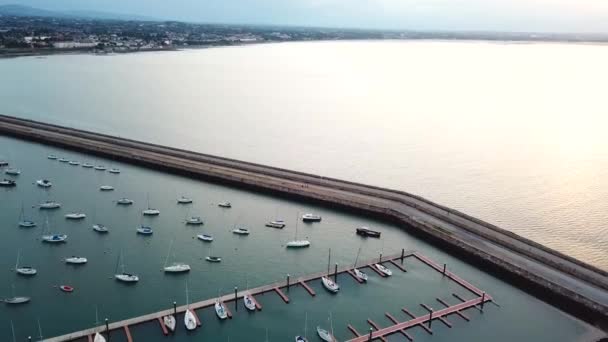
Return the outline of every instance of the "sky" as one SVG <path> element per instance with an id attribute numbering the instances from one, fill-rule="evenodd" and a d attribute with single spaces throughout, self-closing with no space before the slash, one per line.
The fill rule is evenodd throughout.
<path id="1" fill-rule="evenodd" d="M 198 22 L 284 25 L 413 30 L 444 30 L 538 32 L 585 32 L 608 33 L 608 0 L 0 0 L 0 4 L 18 4 L 53 10 L 74 10 L 101 11 L 142 15 L 156 18 Z"/>

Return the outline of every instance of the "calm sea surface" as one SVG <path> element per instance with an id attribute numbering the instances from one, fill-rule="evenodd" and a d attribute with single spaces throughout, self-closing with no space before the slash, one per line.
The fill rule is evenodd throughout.
<path id="1" fill-rule="evenodd" d="M 608 134 L 608 110 L 601 83 L 608 78 L 608 47 L 587 45 L 426 42 L 345 42 L 268 45 L 176 52 L 105 56 L 61 56 L 0 60 L 0 112 L 204 152 L 414 192 L 479 217 L 604 268 L 608 268 Z M 472 321 L 467 323 L 454 316 L 452 330 L 434 323 L 435 336 L 414 329 L 415 340 L 584 341 L 597 334 L 597 330 L 430 246 L 395 227 L 363 217 L 177 177 L 0 136 L 0 156 L 23 170 L 17 189 L 0 191 L 0 273 L 0 296 L 27 295 L 34 297 L 31 304 L 17 308 L 0 306 L 0 340 L 10 340 L 10 319 L 14 321 L 19 339 L 36 334 L 37 318 L 46 337 L 93 325 L 96 305 L 101 316 L 116 320 L 185 302 L 185 285 L 188 280 L 192 301 L 231 291 L 235 285 L 243 288 L 325 269 L 328 248 L 340 264 L 352 263 L 360 246 L 362 259 L 407 248 L 418 250 L 441 262 L 447 262 L 458 274 L 492 294 L 503 307 L 488 306 L 485 315 L 469 310 Z M 403 305 L 422 315 L 421 301 L 436 306 L 435 296 L 453 300 L 450 293 L 462 291 L 416 261 L 408 261 L 411 272 L 358 287 L 345 276 L 342 294 L 330 298 L 316 283 L 318 296 L 312 301 L 301 288 L 291 291 L 292 304 L 285 305 L 274 295 L 263 296 L 264 311 L 219 324 L 208 310 L 201 314 L 205 327 L 196 334 L 214 340 L 263 340 L 268 327 L 271 341 L 286 340 L 303 330 L 305 312 L 309 314 L 309 337 L 317 324 L 325 324 L 329 310 L 339 339 L 348 338 L 347 323 L 365 332 L 367 317 L 388 326 L 383 312 L 397 314 Z M 64 203 L 62 209 L 49 215 L 50 227 L 71 237 L 65 246 L 45 246 L 38 240 L 43 228 L 18 229 L 16 225 L 22 202 L 28 215 L 41 224 L 45 218 L 33 205 L 50 198 Z M 323 223 L 299 228 L 312 242 L 311 249 L 286 252 L 283 243 L 293 238 L 296 214 L 309 210 L 323 214 Z M 124 172 L 117 176 L 46 160 L 47 153 L 120 167 Z M 187 276 L 169 277 L 160 272 L 171 240 L 175 240 L 170 260 L 189 262 L 194 270 Z M 111 279 L 121 249 L 128 268 L 143 278 L 136 286 L 125 287 Z M 12 273 L 18 249 L 22 249 L 22 262 L 38 267 L 39 275 L 27 280 Z M 383 230 L 383 240 L 361 240 L 351 233 L 360 224 Z M 132 329 L 137 340 L 160 341 L 156 324 Z M 90 264 L 79 268 L 66 267 L 61 259 L 75 254 L 87 256 Z M 158 218 L 142 220 L 140 213 L 147 199 L 162 211 Z M 263 227 L 264 222 L 277 216 L 287 219 L 289 226 L 281 231 Z M 143 222 L 156 228 L 152 238 L 136 237 L 134 228 Z M 89 214 L 84 222 L 66 222 L 63 214 L 78 209 Z M 203 228 L 185 227 L 184 217 L 197 214 L 206 219 Z M 229 232 L 235 224 L 246 224 L 253 231 L 250 237 L 240 238 Z M 106 236 L 95 235 L 90 226 L 99 220 L 113 230 Z M 31 182 L 46 176 L 55 184 L 50 191 L 39 190 Z M 217 239 L 209 246 L 192 239 L 199 232 L 213 233 Z M 137 201 L 131 208 L 117 207 L 113 201 L 124 195 Z M 176 206 L 175 200 L 183 194 L 195 198 L 194 206 Z M 77 287 L 76 293 L 65 295 L 52 286 L 67 283 Z M 208 264 L 202 259 L 211 253 L 225 257 L 221 264 Z M 229 199 L 235 207 L 220 211 L 215 203 Z M 113 193 L 100 193 L 97 188 L 105 183 L 117 187 Z M 179 334 L 174 340 L 192 340 Z"/>

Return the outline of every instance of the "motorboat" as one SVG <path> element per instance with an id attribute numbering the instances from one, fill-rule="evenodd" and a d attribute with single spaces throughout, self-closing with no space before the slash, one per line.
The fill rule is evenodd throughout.
<path id="1" fill-rule="evenodd" d="M 289 248 L 302 248 L 309 247 L 310 245 L 310 241 L 306 240 L 295 240 L 287 242 L 286 247 Z"/>
<path id="2" fill-rule="evenodd" d="M 137 229 L 137 234 L 146 235 L 152 235 L 153 233 L 153 231 L 151 227 L 146 226 L 142 226 L 138 228 Z"/>
<path id="3" fill-rule="evenodd" d="M 59 158 L 59 162 L 66 163 L 70 162 L 69 161 L 68 159 L 61 157 L 63 158 Z"/>
<path id="4" fill-rule="evenodd" d="M 184 323 L 187 330 L 191 331 L 196 329 L 197 325 L 196 319 L 193 312 L 189 309 L 187 309 L 184 316 Z"/>
<path id="5" fill-rule="evenodd" d="M 0 167 L 5 167 L 9 165 L 9 163 L 8 162 L 4 160 L 0 160 Z"/>
<path id="6" fill-rule="evenodd" d="M 256 310 L 256 306 L 255 302 L 252 297 L 248 294 L 245 294 L 243 298 L 244 305 L 248 311 L 254 311 Z"/>
<path id="7" fill-rule="evenodd" d="M 20 297 L 15 297 L 3 299 L 2 301 L 7 304 L 12 305 L 28 303 L 31 299 L 30 297 L 26 297 L 18 296 Z"/>
<path id="8" fill-rule="evenodd" d="M 80 162 L 78 161 L 69 161 L 69 163 L 67 164 L 74 166 L 80 165 Z"/>
<path id="9" fill-rule="evenodd" d="M 133 200 L 126 198 L 121 198 L 115 202 L 119 205 L 131 205 L 135 202 Z"/>
<path id="10" fill-rule="evenodd" d="M 161 212 L 157 209 L 149 208 L 142 211 L 142 214 L 146 216 L 158 216 L 160 213 Z"/>
<path id="11" fill-rule="evenodd" d="M 56 160 L 59 158 L 55 155 L 51 154 L 47 156 L 48 159 L 52 160 Z"/>
<path id="12" fill-rule="evenodd" d="M 5 174 L 13 176 L 17 176 L 21 174 L 21 171 L 18 169 L 10 168 L 6 170 L 5 169 Z"/>
<path id="13" fill-rule="evenodd" d="M 14 180 L 2 179 L 4 180 L 0 181 L 0 187 L 15 187 L 17 185 L 15 181 Z"/>
<path id="14" fill-rule="evenodd" d="M 114 189 L 114 187 L 109 185 L 103 185 L 101 186 L 100 187 L 100 191 L 113 191 Z"/>
<path id="15" fill-rule="evenodd" d="M 32 276 L 37 274 L 37 270 L 35 268 L 28 266 L 20 266 L 19 264 L 21 251 L 19 250 L 16 263 L 15 266 L 15 270 L 17 274 L 27 276 Z"/>
<path id="16" fill-rule="evenodd" d="M 217 300 L 214 306 L 216 314 L 222 321 L 228 317 L 226 309 L 224 305 L 221 301 Z"/>
<path id="17" fill-rule="evenodd" d="M 177 203 L 180 204 L 189 204 L 193 203 L 193 200 L 190 198 L 188 198 L 183 196 L 178 199 L 177 198 Z"/>
<path id="18" fill-rule="evenodd" d="M 107 227 L 102 224 L 94 224 L 93 226 L 93 230 L 100 233 L 108 233 L 109 231 Z"/>
<path id="19" fill-rule="evenodd" d="M 221 262 L 222 258 L 217 256 L 207 256 L 205 259 L 210 262 L 214 262 L 216 263 Z"/>
<path id="20" fill-rule="evenodd" d="M 81 165 L 84 168 L 93 168 L 94 166 L 94 165 L 86 162 Z"/>
<path id="21" fill-rule="evenodd" d="M 319 326 L 316 327 L 318 328 L 316 328 L 318 336 L 324 341 L 329 342 L 335 342 L 335 340 L 331 333 L 328 331 L 324 329 Z"/>
<path id="22" fill-rule="evenodd" d="M 107 168 L 105 166 L 101 165 L 98 165 L 93 168 L 96 170 L 101 171 L 105 171 Z"/>
<path id="23" fill-rule="evenodd" d="M 240 227 L 232 230 L 233 233 L 239 235 L 249 235 L 250 233 L 249 229 L 244 228 Z"/>
<path id="24" fill-rule="evenodd" d="M 360 279 L 365 282 L 368 280 L 368 275 L 365 273 L 356 268 L 354 268 L 353 271 L 356 277 Z"/>
<path id="25" fill-rule="evenodd" d="M 74 291 L 74 287 L 67 285 L 60 285 L 59 287 L 61 291 L 70 293 Z"/>
<path id="26" fill-rule="evenodd" d="M 188 264 L 178 263 L 174 263 L 174 264 L 164 267 L 164 272 L 169 273 L 181 273 L 188 272 L 192 269 L 191 268 Z"/>
<path id="27" fill-rule="evenodd" d="M 218 203 L 218 206 L 224 208 L 231 208 L 231 204 L 232 203 L 224 201 L 226 202 L 222 202 Z"/>
<path id="28" fill-rule="evenodd" d="M 19 227 L 26 228 L 31 228 L 36 227 L 36 223 L 32 221 L 28 220 L 20 220 L 18 223 Z"/>
<path id="29" fill-rule="evenodd" d="M 273 220 L 275 221 L 271 221 L 265 224 L 266 227 L 276 228 L 281 229 L 285 227 L 286 225 L 284 221 L 282 220 Z"/>
<path id="30" fill-rule="evenodd" d="M 45 201 L 39 205 L 39 209 L 57 209 L 61 207 L 61 203 L 56 202 L 52 201 Z"/>
<path id="31" fill-rule="evenodd" d="M 88 262 L 87 258 L 83 257 L 71 256 L 73 257 L 66 258 L 65 261 L 68 264 L 85 264 Z"/>
<path id="32" fill-rule="evenodd" d="M 207 242 L 212 242 L 213 240 L 213 236 L 205 234 L 200 234 L 196 236 L 198 239 Z"/>
<path id="33" fill-rule="evenodd" d="M 340 288 L 338 284 L 337 284 L 327 276 L 324 276 L 320 279 L 322 279 L 323 286 L 329 291 L 333 293 L 337 293 L 338 292 Z"/>
<path id="34" fill-rule="evenodd" d="M 387 276 L 391 276 L 392 275 L 392 271 L 381 264 L 379 263 L 378 263 L 374 265 L 379 271 Z"/>
<path id="35" fill-rule="evenodd" d="M 86 218 L 86 214 L 78 212 L 72 212 L 74 213 L 69 213 L 65 215 L 65 218 L 71 220 L 80 220 Z"/>
<path id="36" fill-rule="evenodd" d="M 309 213 L 302 215 L 302 220 L 305 222 L 318 222 L 322 220 L 322 218 L 321 216 Z"/>
<path id="37" fill-rule="evenodd" d="M 191 225 L 200 225 L 204 224 L 204 223 L 201 217 L 196 216 L 192 216 L 194 217 L 191 217 L 186 220 L 186 224 Z"/>
<path id="38" fill-rule="evenodd" d="M 112 168 L 107 171 L 110 173 L 115 174 L 119 174 L 121 171 L 117 168 Z"/>
<path id="39" fill-rule="evenodd" d="M 174 332 L 175 330 L 176 324 L 176 320 L 174 316 L 172 315 L 168 315 L 163 317 L 163 322 L 165 326 L 169 331 Z"/>
<path id="40" fill-rule="evenodd" d="M 136 275 L 131 274 L 127 273 L 122 273 L 118 274 L 115 274 L 115 279 L 116 279 L 123 282 L 130 283 L 138 282 L 139 281 L 139 277 Z"/>
<path id="41" fill-rule="evenodd" d="M 42 180 L 37 180 L 36 183 L 39 186 L 44 188 L 48 188 L 52 186 L 52 184 L 49 180 L 45 179 L 40 179 Z"/>
<path id="42" fill-rule="evenodd" d="M 52 243 L 59 243 L 64 242 L 67 240 L 68 236 L 64 234 L 53 234 L 49 235 L 43 235 L 41 238 L 43 242 Z"/>
<path id="43" fill-rule="evenodd" d="M 94 337 L 93 342 L 106 342 L 105 336 L 104 338 L 100 333 L 96 333 Z"/>
<path id="44" fill-rule="evenodd" d="M 365 237 L 369 237 L 380 238 L 381 234 L 381 232 L 372 230 L 367 227 L 360 227 L 356 229 L 356 234 Z"/>

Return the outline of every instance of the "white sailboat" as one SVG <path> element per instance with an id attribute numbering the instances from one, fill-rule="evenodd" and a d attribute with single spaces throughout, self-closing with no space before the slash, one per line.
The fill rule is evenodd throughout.
<path id="1" fill-rule="evenodd" d="M 284 220 L 277 219 L 266 223 L 265 226 L 268 227 L 280 229 L 284 228 L 286 225 Z"/>
<path id="2" fill-rule="evenodd" d="M 304 335 L 305 336 L 296 336 L 295 338 L 295 342 L 308 342 L 308 340 L 306 336 L 307 334 L 307 314 L 306 312 L 305 317 Z"/>
<path id="3" fill-rule="evenodd" d="M 298 239 L 298 221 L 296 218 L 296 223 L 295 236 L 294 240 L 287 242 L 286 247 L 289 248 L 302 248 L 309 247 L 310 245 L 310 241 L 306 240 L 302 240 Z"/>
<path id="4" fill-rule="evenodd" d="M 49 180 L 45 179 L 39 179 L 41 180 L 37 180 L 36 183 L 39 187 L 48 188 L 52 186 L 52 184 Z"/>
<path id="5" fill-rule="evenodd" d="M 189 204 L 193 203 L 193 200 L 190 198 L 184 197 L 186 196 L 181 196 L 181 197 L 177 199 L 177 203 L 180 204 Z"/>
<path id="6" fill-rule="evenodd" d="M 153 233 L 153 232 L 152 228 L 148 226 L 143 226 L 138 227 L 136 231 L 137 231 L 137 234 L 144 235 L 152 235 Z"/>
<path id="7" fill-rule="evenodd" d="M 85 214 L 81 212 L 72 212 L 65 215 L 65 218 L 69 220 L 80 220 L 86 218 L 86 214 Z"/>
<path id="8" fill-rule="evenodd" d="M 102 224 L 94 224 L 93 226 L 93 230 L 99 233 L 108 233 L 109 231 L 107 227 Z"/>
<path id="9" fill-rule="evenodd" d="M 80 162 L 78 161 L 69 161 L 69 165 L 75 166 L 80 165 Z"/>
<path id="10" fill-rule="evenodd" d="M 221 262 L 222 258 L 218 256 L 213 256 L 211 255 L 211 251 L 212 249 L 210 245 L 209 249 L 209 253 L 207 257 L 206 258 L 205 257 L 206 261 L 216 263 Z"/>
<path id="11" fill-rule="evenodd" d="M 65 259 L 65 263 L 70 264 L 74 264 L 78 265 L 85 264 L 88 262 L 88 259 L 84 257 L 74 256 L 72 256 Z"/>
<path id="12" fill-rule="evenodd" d="M 94 167 L 94 165 L 87 162 L 86 162 L 81 165 L 83 168 L 87 168 L 89 169 Z"/>
<path id="13" fill-rule="evenodd" d="M 386 275 L 387 276 L 392 276 L 392 271 L 381 264 L 380 263 L 376 263 L 374 266 L 382 273 Z"/>
<path id="14" fill-rule="evenodd" d="M 44 242 L 49 243 L 61 243 L 66 241 L 68 237 L 66 234 L 50 234 L 49 232 L 50 226 L 49 228 L 48 217 L 46 220 L 45 229 L 45 233 L 41 236 L 41 240 Z"/>
<path id="15" fill-rule="evenodd" d="M 93 168 L 96 170 L 101 171 L 105 171 L 107 168 L 103 165 L 98 165 Z"/>
<path id="16" fill-rule="evenodd" d="M 121 170 L 120 172 L 120 169 L 116 168 L 112 168 L 107 172 L 114 174 L 120 174 Z"/>
<path id="17" fill-rule="evenodd" d="M 105 337 L 98 332 L 94 335 L 94 337 L 93 341 L 96 342 L 106 342 L 106 341 Z M 99 326 L 98 313 L 97 305 L 95 309 L 96 319 L 95 323 L 96 327 L 98 324 Z"/>
<path id="18" fill-rule="evenodd" d="M 63 163 L 67 163 L 70 161 L 66 158 L 62 157 L 60 159 L 59 157 L 59 162 Z"/>
<path id="19" fill-rule="evenodd" d="M 13 297 L 9 298 L 2 299 L 1 301 L 9 305 L 16 305 L 28 303 L 31 299 L 30 297 L 20 296 L 16 296 L 15 293 L 15 289 L 14 285 L 12 285 Z"/>
<path id="20" fill-rule="evenodd" d="M 44 202 L 43 201 L 40 205 L 39 203 L 39 209 L 44 210 L 46 210 L 57 209 L 61 207 L 61 203 L 60 203 L 53 201 L 48 200 Z"/>
<path id="21" fill-rule="evenodd" d="M 163 270 L 167 273 L 180 273 L 189 272 L 191 269 L 189 265 L 184 263 L 176 262 L 168 266 L 167 265 L 172 248 L 173 243 L 173 239 L 170 243 L 169 249 L 165 262 Z"/>
<path id="22" fill-rule="evenodd" d="M 168 330 L 174 333 L 176 325 L 176 320 L 174 316 L 172 315 L 166 315 L 168 316 L 163 316 L 163 323 Z"/>
<path id="23" fill-rule="evenodd" d="M 336 342 L 336 340 L 333 333 L 333 325 L 331 316 L 331 312 L 328 319 L 330 326 L 331 332 L 324 329 L 319 326 L 317 326 L 316 331 L 317 329 L 317 333 L 322 340 L 326 342 Z"/>
<path id="24" fill-rule="evenodd" d="M 331 249 L 329 249 L 328 264 L 328 269 L 327 276 L 325 276 L 321 277 L 322 283 L 325 289 L 332 293 L 336 293 L 338 292 L 340 288 L 338 284 L 331 280 L 329 276 L 330 272 Z"/>
<path id="25" fill-rule="evenodd" d="M 21 275 L 28 276 L 32 276 L 37 274 L 37 270 L 35 268 L 28 266 L 19 266 L 19 265 L 21 250 L 18 251 L 17 260 L 15 265 L 15 269 L 16 273 Z"/>
<path id="26" fill-rule="evenodd" d="M 203 225 L 204 223 L 201 217 L 197 216 L 194 216 L 187 219 L 186 220 L 186 224 L 189 225 Z"/>
<path id="27" fill-rule="evenodd" d="M 18 169 L 12 168 L 10 168 L 5 171 L 5 174 L 13 176 L 17 176 L 21 174 L 21 171 Z"/>
<path id="28" fill-rule="evenodd" d="M 157 209 L 151 208 L 150 205 L 149 197 L 148 195 L 147 200 L 148 205 L 147 209 L 143 210 L 142 213 L 143 215 L 148 216 L 156 216 L 160 214 L 160 211 Z"/>
<path id="29" fill-rule="evenodd" d="M 51 154 L 47 156 L 48 159 L 53 160 L 57 160 L 58 158 L 56 155 L 52 154 Z"/>
<path id="30" fill-rule="evenodd" d="M 360 279 L 365 282 L 367 282 L 368 278 L 368 275 L 356 267 L 361 250 L 361 248 L 359 248 L 356 258 L 353 270 L 354 274 Z"/>
<path id="31" fill-rule="evenodd" d="M 200 240 L 207 242 L 212 242 L 214 240 L 213 236 L 206 234 L 198 234 L 197 237 Z"/>
<path id="32" fill-rule="evenodd" d="M 128 198 L 121 198 L 115 202 L 119 205 L 131 205 L 135 202 L 134 201 Z"/>
<path id="33" fill-rule="evenodd" d="M 36 223 L 32 221 L 25 218 L 25 215 L 24 206 L 22 202 L 20 217 L 19 218 L 18 226 L 24 228 L 31 228 L 36 226 Z"/>
<path id="34" fill-rule="evenodd" d="M 223 303 L 218 298 L 215 302 L 214 306 L 216 314 L 217 315 L 219 319 L 223 320 L 227 318 L 228 317 L 226 309 Z"/>
<path id="35" fill-rule="evenodd" d="M 134 283 L 139 281 L 139 277 L 136 275 L 128 273 L 125 272 L 124 258 L 122 250 L 121 251 L 118 258 L 115 273 L 115 279 L 122 282 L 129 283 Z M 119 273 L 118 274 L 119 263 L 120 265 L 121 272 Z"/>
<path id="36" fill-rule="evenodd" d="M 241 227 L 236 228 L 236 227 L 231 231 L 235 234 L 240 235 L 249 235 L 250 233 L 249 229 Z"/>
<path id="37" fill-rule="evenodd" d="M 110 185 L 103 185 L 101 186 L 100 187 L 100 191 L 113 191 L 114 189 L 114 187 Z"/>
<path id="38" fill-rule="evenodd" d="M 218 206 L 224 208 L 231 208 L 231 203 L 226 201 L 218 203 Z"/>
<path id="39" fill-rule="evenodd" d="M 189 307 L 188 287 L 186 282 L 186 290 L 187 308 L 184 317 L 184 323 L 187 330 L 191 331 L 196 329 L 197 325 L 196 318 L 194 314 Z"/>
<path id="40" fill-rule="evenodd" d="M 244 304 L 245 307 L 250 311 L 255 311 L 256 309 L 256 305 L 253 299 L 249 294 L 245 294 L 243 298 Z"/>

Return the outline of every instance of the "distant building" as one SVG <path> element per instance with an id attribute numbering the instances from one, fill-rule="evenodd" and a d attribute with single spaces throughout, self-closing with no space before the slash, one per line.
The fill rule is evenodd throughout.
<path id="1" fill-rule="evenodd" d="M 82 42 L 68 41 L 65 41 L 61 42 L 54 42 L 53 45 L 54 48 L 62 49 L 75 48 L 85 48 L 94 47 L 98 44 L 95 42 Z"/>

